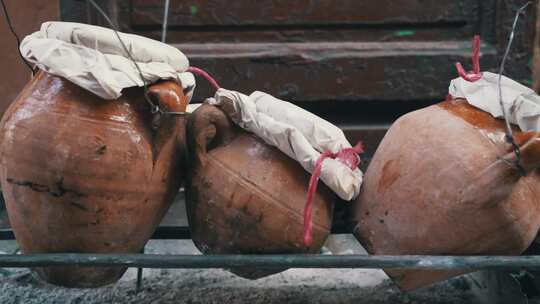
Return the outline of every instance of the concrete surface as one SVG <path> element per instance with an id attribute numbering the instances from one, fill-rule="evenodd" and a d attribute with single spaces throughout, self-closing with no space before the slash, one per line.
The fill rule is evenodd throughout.
<path id="1" fill-rule="evenodd" d="M 515 304 L 526 303 L 519 286 L 509 275 L 497 273 L 478 273 L 461 277 L 413 292 L 405 293 L 399 291 L 381 270 L 341 269 L 290 269 L 281 273 L 253 281 L 238 277 L 225 270 L 218 269 L 204 270 L 199 269 L 187 270 L 145 269 L 142 290 L 136 293 L 136 269 L 130 269 L 117 284 L 97 289 L 67 289 L 53 286 L 39 280 L 27 269 L 0 269 L 0 304 L 31 303 L 61 304 L 68 303 L 141 303 L 145 304 L 200 303 L 344 303 L 391 303 L 422 304 L 470 303 L 479 304 L 510 303 Z M 190 240 L 152 240 L 147 244 L 146 252 L 160 254 L 201 254 Z M 367 254 L 352 234 L 330 236 L 323 251 L 326 254 Z M 180 195 L 162 223 L 166 225 L 187 225 L 183 202 Z M 16 241 L 0 241 L 0 253 L 13 253 L 18 249 Z"/>
<path id="2" fill-rule="evenodd" d="M 98 289 L 68 289 L 56 287 L 45 283 L 36 278 L 26 269 L 0 269 L 0 304 L 29 303 L 43 303 L 52 304 L 59 303 L 137 303 L 151 304 L 164 303 L 346 303 L 405 303 L 409 304 L 432 303 L 440 304 L 447 303 L 494 303 L 489 287 L 477 283 L 473 284 L 467 277 L 462 277 L 421 290 L 403 294 L 390 282 L 381 270 L 363 270 L 341 269 L 324 270 L 318 269 L 290 269 L 281 273 L 255 281 L 240 278 L 224 270 L 173 270 L 145 269 L 142 292 L 136 293 L 136 270 L 131 268 L 117 284 Z M 190 254 L 200 254 L 191 241 L 150 241 L 147 247 L 147 253 Z M 363 250 L 351 235 L 337 235 L 328 241 L 328 249 L 334 254 L 361 254 Z M 16 249 L 16 243 L 3 241 L 0 245 L 6 252 Z M 514 297 L 518 295 L 512 290 L 513 286 L 506 286 L 506 290 Z M 516 297 L 512 304 L 522 303 Z M 500 288 L 496 283 L 491 288 Z"/>

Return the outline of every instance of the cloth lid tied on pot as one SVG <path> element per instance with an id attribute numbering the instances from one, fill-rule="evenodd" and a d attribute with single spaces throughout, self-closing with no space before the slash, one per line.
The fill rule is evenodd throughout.
<path id="1" fill-rule="evenodd" d="M 504 107 L 510 122 L 519 126 L 522 131 L 533 131 L 540 130 L 540 97 L 531 89 L 507 77 L 502 76 L 501 81 L 501 85 L 502 99 Z M 503 113 L 499 101 L 499 92 L 498 79 L 499 75 L 489 72 L 483 72 L 481 78 L 473 82 L 464 79 L 460 77 L 452 80 L 449 88 L 449 94 L 455 98 L 465 98 L 469 104 L 489 113 L 494 117 L 499 118 L 503 118 Z"/>
<path id="2" fill-rule="evenodd" d="M 298 162 L 308 172 L 313 173 L 318 160 L 324 152 L 338 153 L 344 150 L 351 149 L 351 145 L 345 137 L 344 133 L 336 126 L 325 120 L 297 106 L 262 92 L 257 91 L 248 96 L 238 92 L 220 88 L 216 92 L 214 98 L 210 98 L 205 102 L 221 107 L 236 124 L 260 137 L 269 144 L 274 146 Z M 356 197 L 359 193 L 362 182 L 362 172 L 357 168 L 352 169 L 338 159 L 326 158 L 322 163 L 320 179 L 341 198 L 348 201 Z"/>
<path id="3" fill-rule="evenodd" d="M 144 85 L 138 70 L 129 57 L 113 30 L 97 26 L 77 23 L 63 22 L 45 22 L 38 31 L 26 37 L 22 42 L 20 48 L 21 53 L 28 61 L 33 63 L 46 72 L 63 77 L 85 89 L 105 99 L 115 99 L 121 96 L 122 89 L 130 87 Z M 139 67 L 147 83 L 153 83 L 160 79 L 178 79 L 184 88 L 191 88 L 187 98 L 192 96 L 195 80 L 192 74 L 186 71 L 190 65 L 186 56 L 176 48 L 151 39 L 136 35 L 118 32 L 119 36 L 134 60 Z"/>

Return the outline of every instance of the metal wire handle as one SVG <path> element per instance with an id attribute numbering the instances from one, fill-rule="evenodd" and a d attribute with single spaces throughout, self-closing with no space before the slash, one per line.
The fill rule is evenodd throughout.
<path id="1" fill-rule="evenodd" d="M 129 58 L 135 66 L 138 72 L 143 83 L 144 92 L 144 96 L 151 108 L 151 114 L 156 114 L 157 113 L 167 115 L 185 115 L 187 112 L 168 112 L 164 111 L 156 104 L 149 98 L 148 91 L 148 84 L 139 66 L 132 56 L 121 38 L 115 25 L 108 16 L 97 3 L 93 0 L 88 0 L 91 5 L 100 13 L 107 22 L 115 34 L 125 52 Z"/>
<path id="2" fill-rule="evenodd" d="M 169 12 L 170 0 L 165 0 L 164 11 L 163 19 L 162 30 L 161 42 L 166 43 L 167 32 L 168 28 L 168 20 Z"/>
<path id="3" fill-rule="evenodd" d="M 532 1 L 528 1 L 528 2 L 518 9 L 515 16 L 512 27 L 509 37 L 507 46 L 499 68 L 498 83 L 498 91 L 499 103 L 501 108 L 505 123 L 506 127 L 506 133 L 505 138 L 507 142 L 511 144 L 513 149 L 516 156 L 516 160 L 513 165 L 517 168 L 521 175 L 525 176 L 526 172 L 521 163 L 521 155 L 520 151 L 519 146 L 515 143 L 512 130 L 503 101 L 502 94 L 502 76 L 504 72 L 505 65 L 509 55 L 512 44 L 514 39 L 518 21 L 520 16 L 524 13 L 528 6 L 532 4 Z"/>

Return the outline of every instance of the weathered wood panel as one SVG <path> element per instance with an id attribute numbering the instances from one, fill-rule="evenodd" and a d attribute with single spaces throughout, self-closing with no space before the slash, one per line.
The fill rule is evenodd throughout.
<path id="1" fill-rule="evenodd" d="M 258 1 L 241 0 L 232 2 L 189 0 L 185 1 L 173 0 L 171 4 L 171 17 L 178 16 L 178 23 L 172 20 L 167 42 L 174 43 L 211 43 L 219 47 L 224 43 L 269 44 L 283 42 L 289 43 L 340 42 L 344 41 L 365 42 L 379 42 L 464 41 L 467 49 L 470 36 L 481 32 L 483 40 L 494 46 L 489 52 L 497 52 L 498 60 L 492 60 L 495 56 L 483 58 L 482 65 L 494 70 L 498 64 L 514 11 L 527 0 L 494 0 L 446 1 L 424 0 L 366 1 L 339 1 L 339 5 L 330 0 L 312 1 L 307 0 L 293 1 L 266 0 Z M 114 0 L 115 5 L 105 5 L 124 31 L 132 31 L 159 39 L 164 0 L 142 0 L 120 1 Z M 520 25 L 523 30 L 519 32 L 507 70 L 509 75 L 527 84 L 531 83 L 530 53 L 532 39 L 530 21 L 535 19 L 535 14 L 530 13 Z M 416 59 L 425 66 L 436 66 L 440 68 L 431 70 L 433 78 L 440 78 L 431 86 L 440 92 L 439 87 L 455 74 L 447 64 L 459 59 L 460 55 L 429 55 L 419 54 L 423 59 Z M 404 92 L 412 95 L 398 98 L 408 100 L 429 98 L 435 94 L 424 94 L 429 84 L 423 84 L 423 90 L 394 90 L 396 80 L 388 79 L 389 87 L 368 83 L 364 86 L 387 92 Z M 244 71 L 269 71 L 270 79 L 262 82 L 274 82 L 277 66 L 260 69 L 260 62 L 243 61 L 235 57 L 236 62 L 247 62 L 255 67 L 244 67 Z M 294 82 L 293 87 L 274 84 L 267 88 L 277 91 L 293 91 L 280 96 L 291 96 L 298 100 L 315 100 L 309 96 L 305 98 L 295 93 Z M 413 56 L 408 54 L 384 65 L 387 70 L 394 65 L 398 71 L 386 75 L 403 75 L 402 60 Z M 192 61 L 200 66 L 209 65 L 231 66 L 232 62 L 215 63 L 200 56 Z M 310 70 L 320 73 L 330 70 L 328 60 L 321 59 L 327 68 L 314 67 Z M 411 71 L 409 79 L 418 76 L 412 62 L 404 64 Z M 331 90 L 322 98 L 345 95 Z M 366 93 L 356 96 L 361 99 L 380 96 Z M 302 91 L 317 92 L 318 88 L 302 86 Z M 242 79 L 224 84 L 250 83 Z M 335 79 L 335 72 L 320 78 Z M 391 100 L 399 94 L 394 94 L 383 100 Z M 231 71 L 231 69 L 220 69 L 216 67 L 215 71 Z M 418 81 L 426 80 L 429 76 L 424 75 Z M 347 65 L 354 66 L 348 63 L 340 63 L 348 70 Z M 353 55 L 353 62 L 361 62 Z M 254 88 L 253 84 L 242 87 Z M 353 94 L 347 100 L 355 99 Z M 380 82 L 380 77 L 373 80 Z M 208 94 L 208 90 L 200 96 Z"/>
<path id="2" fill-rule="evenodd" d="M 532 89 L 539 93 L 540 89 L 540 18 L 536 18 L 536 22 L 534 27 L 534 31 L 535 35 L 533 43 L 533 61 L 531 66 L 532 72 Z M 537 5 L 535 9 L 536 16 L 540 16 L 540 5 Z"/>
<path id="3" fill-rule="evenodd" d="M 494 18 L 495 0 L 473 1 L 444 1 L 439 3 L 431 1 L 425 6 L 418 4 L 426 1 L 382 1 L 382 4 L 366 1 L 340 1 L 337 7 L 333 1 L 303 1 L 283 4 L 281 7 L 304 5 L 308 2 L 317 9 L 321 5 L 321 10 L 332 3 L 336 8 L 324 9 L 324 13 L 314 14 L 318 10 L 302 11 L 302 18 L 298 18 L 298 13 L 290 13 L 286 15 L 269 15 L 268 10 L 261 12 L 263 7 L 252 3 L 247 7 L 254 9 L 248 16 L 240 15 L 244 9 L 234 11 L 238 3 L 234 2 L 232 10 L 227 9 L 227 14 L 234 16 L 235 22 L 227 22 L 220 19 L 217 6 L 229 6 L 228 2 L 195 4 L 201 2 L 191 1 L 176 2 L 177 12 L 171 12 L 169 20 L 177 14 L 181 21 L 177 24 L 173 19 L 169 29 L 167 42 L 171 43 L 214 42 L 296 42 L 307 41 L 437 41 L 470 39 L 474 34 L 481 33 L 486 41 L 494 42 L 493 26 L 491 22 Z M 141 0 L 126 4 L 121 2 L 116 9 L 118 20 L 123 30 L 130 31 L 157 39 L 161 38 L 161 27 L 163 15 L 163 1 L 145 1 Z M 413 12 L 400 9 L 408 6 L 422 8 Z M 378 11 L 378 17 L 370 14 L 365 6 Z M 359 7 L 361 9 L 346 9 L 346 5 Z M 265 14 L 267 19 L 257 19 L 261 14 Z M 190 11 L 181 13 L 182 8 Z M 374 22 L 369 18 L 374 18 L 379 21 Z M 173 1 L 172 10 L 176 6 Z M 191 9 L 197 13 L 191 14 Z"/>
<path id="4" fill-rule="evenodd" d="M 477 32 L 472 26 L 455 26 L 423 27 L 413 26 L 370 28 L 363 28 L 356 26 L 329 27 L 308 29 L 298 28 L 289 28 L 253 29 L 249 27 L 245 28 L 221 28 L 195 29 L 186 27 L 169 29 L 167 36 L 167 43 L 222 43 L 245 42 L 249 43 L 264 42 L 334 42 L 353 41 L 358 42 L 429 41 L 468 40 Z M 159 40 L 161 39 L 161 30 L 134 30 L 133 33 Z"/>
<path id="5" fill-rule="evenodd" d="M 261 90 L 290 101 L 317 101 L 344 100 L 348 101 L 369 100 L 390 101 L 440 99 L 446 96 L 449 81 L 457 76 L 454 64 L 458 60 L 466 64 L 470 63 L 470 41 L 457 42 L 355 43 L 300 43 L 180 44 L 174 45 L 188 55 L 192 65 L 205 69 L 216 77 L 223 87 L 238 90 L 249 93 L 255 90 Z M 484 67 L 495 67 L 496 51 L 487 44 L 483 49 L 482 63 Z M 213 94 L 204 81 L 199 81 L 195 100 L 207 97 Z"/>
<path id="6" fill-rule="evenodd" d="M 28 67 L 24 64 L 19 55 L 16 40 L 10 31 L 3 13 L 0 7 L 0 41 L 2 41 L 2 54 L 0 58 L 0 64 L 3 72 L 0 77 L 0 91 L 2 95 L 0 102 L 0 117 L 32 76 Z M 21 40 L 27 35 L 39 29 L 40 24 L 45 21 L 58 19 L 58 1 L 43 1 L 19 0 L 17 1 L 5 1 L 11 20 L 15 29 Z"/>
<path id="7" fill-rule="evenodd" d="M 534 6 L 538 5 L 538 1 L 533 1 L 534 5 L 530 6 L 526 11 L 525 15 L 522 15 L 519 20 L 515 37 L 509 57 L 505 67 L 505 74 L 512 75 L 521 75 L 520 79 L 525 85 L 532 86 L 532 58 L 534 38 L 536 14 L 536 10 Z M 521 6 L 528 2 L 527 0 L 497 0 L 496 37 L 496 46 L 499 51 L 500 58 L 504 54 L 516 12 Z"/>
<path id="8" fill-rule="evenodd" d="M 368 25 L 393 23 L 398 24 L 427 23 L 467 23 L 477 19 L 479 0 L 410 0 L 376 1 L 343 0 L 339 1 L 325 0 L 298 0 L 294 1 L 284 0 L 245 0 L 223 1 L 183 0 L 172 0 L 170 4 L 170 11 L 169 24 L 173 26 L 223 26 L 270 25 L 274 26 L 295 25 L 360 24 Z M 134 25 L 154 25 L 162 23 L 164 0 L 132 0 L 132 20 Z"/>

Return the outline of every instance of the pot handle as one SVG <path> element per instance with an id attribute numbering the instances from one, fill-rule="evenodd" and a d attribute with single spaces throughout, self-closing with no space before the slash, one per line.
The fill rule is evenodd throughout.
<path id="1" fill-rule="evenodd" d="M 181 154 L 184 153 L 185 139 L 185 117 L 178 115 L 163 115 L 156 114 L 153 119 L 159 121 L 153 143 L 153 158 L 155 163 L 159 159 L 161 155 L 167 155 L 171 140 L 174 140 L 178 143 L 175 145 L 179 150 Z M 166 112 L 185 112 L 188 102 L 188 97 L 184 94 L 181 85 L 175 82 L 167 80 L 152 84 L 148 89 L 148 96 L 154 103 L 159 105 L 160 109 Z"/>
<path id="2" fill-rule="evenodd" d="M 525 132 L 517 133 L 515 137 L 516 144 L 519 146 L 520 154 L 520 165 L 522 166 L 526 173 L 530 173 L 540 167 L 540 132 L 536 132 Z M 504 158 L 511 161 L 516 161 L 517 158 L 514 152 L 509 152 Z"/>
<path id="3" fill-rule="evenodd" d="M 504 202 L 512 192 L 514 185 L 522 176 L 522 171 L 527 174 L 535 170 L 540 166 L 540 132 L 515 132 L 515 142 L 519 147 L 520 159 L 519 168 L 517 164 L 517 157 L 515 152 L 511 151 L 480 172 L 475 176 L 474 181 L 461 191 L 460 201 L 474 205 L 490 208 L 500 202 Z"/>
<path id="4" fill-rule="evenodd" d="M 222 110 L 213 105 L 203 104 L 188 116 L 187 133 L 187 138 L 188 146 L 194 162 L 202 167 L 206 165 L 208 150 L 219 146 L 225 145 L 234 139 L 237 133 L 232 122 Z"/>

